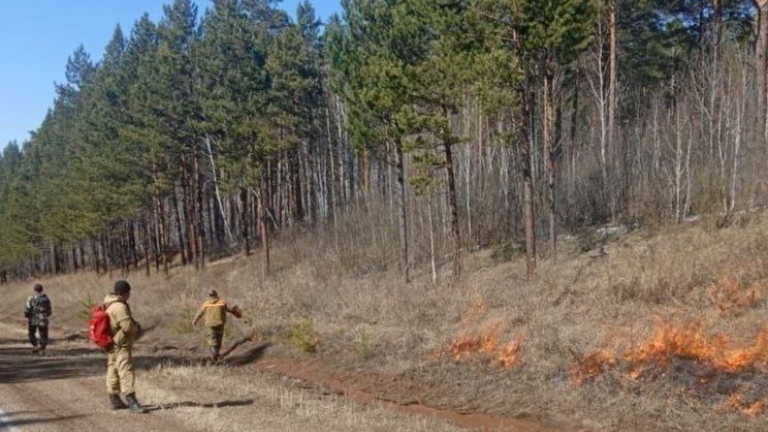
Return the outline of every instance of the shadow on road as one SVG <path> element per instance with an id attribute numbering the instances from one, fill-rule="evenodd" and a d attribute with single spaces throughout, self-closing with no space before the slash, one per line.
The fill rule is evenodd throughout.
<path id="1" fill-rule="evenodd" d="M 87 377 L 106 373 L 107 355 L 95 349 L 80 347 L 62 350 L 50 349 L 46 355 L 32 355 L 30 349 L 17 346 L 0 345 L 0 383 L 14 384 L 27 382 Z M 204 360 L 182 355 L 160 355 L 156 356 L 140 353 L 134 356 L 136 370 L 148 370 L 160 366 L 198 366 L 204 364 Z"/>
<path id="2" fill-rule="evenodd" d="M 254 401 L 253 399 L 244 400 L 226 401 L 215 403 L 201 403 L 189 401 L 169 404 L 165 404 L 150 406 L 145 407 L 150 411 L 171 410 L 181 408 L 215 408 L 238 407 L 253 405 Z"/>
<path id="3" fill-rule="evenodd" d="M 28 426 L 36 424 L 41 424 L 58 422 L 81 418 L 87 417 L 89 416 L 80 414 L 76 415 L 63 416 L 40 418 L 20 419 L 16 419 L 6 420 L 0 423 L 0 427 L 10 428 L 11 427 L 17 427 Z"/>
<path id="4" fill-rule="evenodd" d="M 219 363 L 231 366 L 243 366 L 263 358 L 268 348 L 272 345 L 271 342 L 265 342 L 253 348 L 252 348 L 241 354 L 237 355 L 231 355 L 219 361 Z M 225 356 L 229 354 L 236 346 L 227 352 L 225 352 Z"/>
<path id="5" fill-rule="evenodd" d="M 16 339 L 0 338 L 0 346 L 11 345 L 19 345 L 26 344 L 29 342 L 25 339 Z"/>

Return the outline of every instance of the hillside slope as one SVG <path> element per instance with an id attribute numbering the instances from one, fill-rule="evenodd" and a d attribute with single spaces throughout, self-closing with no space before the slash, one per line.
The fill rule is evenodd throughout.
<path id="1" fill-rule="evenodd" d="M 768 216 L 756 213 L 723 230 L 706 220 L 692 225 L 657 230 L 642 229 L 608 240 L 600 251 L 583 253 L 576 239 L 567 240 L 558 261 L 545 260 L 536 279 L 526 281 L 523 257 L 506 258 L 503 250 L 481 250 L 468 255 L 461 280 L 433 285 L 426 274 L 405 286 L 395 274 L 371 273 L 356 278 L 344 272 L 336 256 L 307 257 L 293 253 L 298 246 L 278 246 L 275 261 L 284 264 L 274 276 L 262 281 L 258 258 L 239 257 L 210 264 L 203 272 L 177 268 L 169 278 L 127 275 L 136 289 L 132 299 L 134 312 L 148 329 L 143 345 L 202 355 L 202 336 L 187 323 L 208 289 L 213 288 L 246 311 L 244 320 L 234 323 L 229 342 L 245 336 L 272 342 L 265 356 L 295 365 L 320 364 L 336 378 L 357 385 L 356 389 L 402 405 L 417 404 L 460 412 L 533 419 L 548 425 L 577 425 L 589 430 L 609 431 L 724 430 L 756 431 L 764 429 L 764 415 L 768 401 L 768 337 L 765 332 L 768 286 Z M 54 302 L 56 328 L 62 334 L 83 329 L 81 314 L 89 298 L 99 300 L 112 284 L 110 277 L 85 273 L 42 281 Z M 33 281 L 1 286 L 0 322 L 14 322 Z M 316 353 L 301 352 L 309 343 Z"/>

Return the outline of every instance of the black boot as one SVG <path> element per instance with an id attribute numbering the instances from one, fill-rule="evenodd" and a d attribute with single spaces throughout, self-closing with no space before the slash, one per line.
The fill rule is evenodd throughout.
<path id="1" fill-rule="evenodd" d="M 135 413 L 139 413 L 143 414 L 148 412 L 144 407 L 140 405 L 136 398 L 135 393 L 132 393 L 125 396 L 127 402 L 131 412 Z"/>
<path id="2" fill-rule="evenodd" d="M 211 347 L 210 350 L 213 362 L 217 362 L 219 359 L 219 349 L 215 347 Z"/>
<path id="3" fill-rule="evenodd" d="M 110 405 L 112 410 L 118 410 L 125 409 L 129 408 L 122 400 L 118 394 L 111 394 L 109 395 L 110 401 Z"/>

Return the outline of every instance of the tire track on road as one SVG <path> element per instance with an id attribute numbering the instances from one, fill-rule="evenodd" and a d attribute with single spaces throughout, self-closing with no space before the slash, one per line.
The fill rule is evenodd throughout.
<path id="1" fill-rule="evenodd" d="M 20 432 L 22 431 L 10 423 L 14 420 L 3 411 L 2 407 L 0 407 L 0 431 L 7 432 Z"/>

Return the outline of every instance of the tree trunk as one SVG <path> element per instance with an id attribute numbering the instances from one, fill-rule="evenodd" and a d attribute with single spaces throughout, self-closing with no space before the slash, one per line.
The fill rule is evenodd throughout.
<path id="1" fill-rule="evenodd" d="M 184 224 L 182 219 L 177 190 L 178 189 L 174 186 L 171 196 L 171 203 L 173 206 L 173 215 L 175 218 L 180 253 L 182 266 L 186 266 L 191 258 L 187 256 L 186 243 L 184 236 Z"/>
<path id="2" fill-rule="evenodd" d="M 534 197 L 531 134 L 531 119 L 530 115 L 531 105 L 531 97 L 527 82 L 519 90 L 520 96 L 521 112 L 520 119 L 521 123 L 519 136 L 522 161 L 523 187 L 523 210 L 525 231 L 527 274 L 529 278 L 534 277 L 536 270 L 536 250 L 534 208 Z"/>
<path id="3" fill-rule="evenodd" d="M 79 271 L 79 265 L 77 251 L 77 246 L 72 246 L 71 251 L 72 256 L 73 272 L 76 273 Z"/>
<path id="4" fill-rule="evenodd" d="M 609 80 L 608 135 L 607 146 L 610 152 L 615 150 L 615 139 L 616 133 L 615 129 L 616 121 L 617 99 L 616 93 L 617 85 L 617 8 L 617 0 L 608 0 L 609 28 Z M 612 217 L 616 211 L 611 191 L 608 190 L 609 186 L 606 181 L 604 187 L 610 204 Z"/>
<path id="5" fill-rule="evenodd" d="M 318 223 L 318 202 L 316 178 L 316 173 L 315 156 L 313 151 L 313 147 L 311 143 L 307 143 L 306 174 L 307 186 L 309 193 L 309 203 L 310 223 L 314 225 Z"/>
<path id="6" fill-rule="evenodd" d="M 428 197 L 429 226 L 430 236 L 430 257 L 431 271 L 433 284 L 437 284 L 437 278 L 436 261 L 435 252 L 434 225 L 433 214 L 432 197 L 431 193 Z"/>
<path id="7" fill-rule="evenodd" d="M 713 44 L 717 50 L 721 42 L 722 36 L 722 25 L 723 17 L 722 0 L 712 0 L 713 18 L 714 33 Z"/>
<path id="8" fill-rule="evenodd" d="M 270 255 L 269 234 L 267 224 L 266 191 L 263 182 L 260 182 L 258 186 L 258 192 L 257 196 L 259 211 L 259 221 L 261 237 L 263 257 L 262 275 L 265 280 L 270 275 Z"/>
<path id="9" fill-rule="evenodd" d="M 167 243 L 164 205 L 160 194 L 157 177 L 154 177 L 154 203 L 158 229 L 158 241 L 160 256 L 162 260 L 163 270 L 166 277 L 168 276 L 168 258 Z"/>
<path id="10" fill-rule="evenodd" d="M 304 219 L 304 211 L 302 195 L 302 189 L 300 173 L 300 169 L 299 152 L 297 148 L 291 151 L 289 158 L 291 181 L 292 181 L 293 203 L 294 201 L 293 210 L 293 219 L 295 223 L 301 223 Z"/>
<path id="11" fill-rule="evenodd" d="M 219 218 L 217 211 L 218 206 L 215 199 L 215 195 L 206 197 L 204 202 L 206 209 L 205 213 L 209 221 L 206 232 L 207 238 L 207 243 L 210 248 L 221 249 L 222 242 L 219 233 Z"/>
<path id="12" fill-rule="evenodd" d="M 556 257 L 557 252 L 556 245 L 557 236 L 556 229 L 556 208 L 555 195 L 556 191 L 555 174 L 555 162 L 554 136 L 553 136 L 555 124 L 554 117 L 554 77 L 552 73 L 548 71 L 545 75 L 544 80 L 544 111 L 543 132 L 545 164 L 547 179 L 547 195 L 549 226 L 549 238 L 550 248 L 553 258 Z"/>
<path id="13" fill-rule="evenodd" d="M 197 259 L 196 268 L 205 268 L 205 220 L 204 197 L 204 185 L 200 167 L 199 155 L 197 151 L 192 151 L 196 195 L 195 199 L 196 255 Z"/>
<path id="14" fill-rule="evenodd" d="M 150 225 L 151 225 L 149 212 L 145 212 L 143 220 L 143 235 L 144 239 L 143 246 L 144 250 L 145 272 L 147 277 L 151 276 L 151 264 L 150 260 L 151 254 L 151 236 Z"/>
<path id="15" fill-rule="evenodd" d="M 755 67 L 757 92 L 760 121 L 763 129 L 763 133 L 768 133 L 768 112 L 766 99 L 768 95 L 768 89 L 766 85 L 767 60 L 768 48 L 768 0 L 754 0 L 758 11 L 757 14 L 758 24 L 755 57 Z"/>
<path id="16" fill-rule="evenodd" d="M 92 257 L 93 267 L 97 275 L 99 275 L 101 271 L 100 261 L 100 257 L 98 251 L 98 242 L 92 238 L 90 242 L 91 244 L 91 251 Z"/>
<path id="17" fill-rule="evenodd" d="M 106 235 L 102 235 L 101 242 L 102 250 L 105 260 L 106 271 L 108 272 L 110 278 L 112 278 L 113 273 L 112 262 L 112 257 L 111 242 L 107 239 Z"/>
<path id="18" fill-rule="evenodd" d="M 241 213 L 241 230 L 243 238 L 244 245 L 244 249 L 246 256 L 250 256 L 250 247 L 248 215 L 248 194 L 246 189 L 242 187 L 240 195 L 242 208 Z"/>
<path id="19" fill-rule="evenodd" d="M 577 69 L 574 74 L 573 83 L 573 93 L 572 108 L 571 123 L 569 145 L 569 149 L 566 162 L 569 163 L 570 177 L 568 188 L 570 201 L 572 201 L 575 190 L 576 174 L 575 163 L 576 145 L 578 128 L 577 125 L 579 114 L 579 92 L 580 94 L 579 83 L 580 73 Z"/>
<path id="20" fill-rule="evenodd" d="M 406 284 L 410 282 L 410 263 L 408 241 L 408 227 L 407 218 L 405 174 L 402 147 L 401 142 L 395 143 L 396 161 L 397 179 L 400 195 L 398 202 L 399 212 L 399 229 L 401 253 L 401 266 L 404 278 Z"/>
<path id="21" fill-rule="evenodd" d="M 266 180 L 265 178 L 266 185 L 264 186 L 259 185 L 259 194 L 264 193 L 263 202 L 259 200 L 259 206 L 264 205 L 265 209 L 269 209 L 271 210 L 275 208 L 275 198 L 273 192 L 275 188 L 275 183 L 273 173 L 274 169 L 272 159 L 268 158 L 266 162 L 266 171 L 265 169 Z M 261 215 L 261 208 L 258 214 Z"/>
<path id="22" fill-rule="evenodd" d="M 182 194 L 181 199 L 182 203 L 184 228 L 184 236 L 186 239 L 187 262 L 197 263 L 197 259 L 195 252 L 195 237 L 194 212 L 190 189 L 190 181 L 187 169 L 187 164 L 186 157 L 183 153 L 180 157 L 179 169 Z"/>
<path id="23" fill-rule="evenodd" d="M 456 189 L 452 148 L 452 135 L 450 121 L 443 132 L 443 146 L 445 158 L 445 170 L 448 196 L 447 197 L 450 212 L 451 222 L 451 232 L 453 243 L 453 277 L 455 278 L 461 275 L 461 242 L 458 215 L 457 193 Z M 448 108 L 443 105 L 443 114 L 448 121 L 450 119 Z"/>
<path id="24" fill-rule="evenodd" d="M 137 233 L 137 226 L 136 221 L 132 219 L 129 223 L 130 245 L 131 254 L 132 262 L 134 270 L 138 270 L 139 262 L 140 257 L 138 249 L 139 249 Z"/>
<path id="25" fill-rule="evenodd" d="M 211 166 L 211 171 L 214 184 L 214 189 L 219 211 L 223 222 L 226 236 L 228 241 L 232 239 L 232 234 L 229 226 L 228 226 L 221 197 L 218 178 L 216 162 L 212 149 L 210 136 L 206 136 L 205 141 Z"/>

